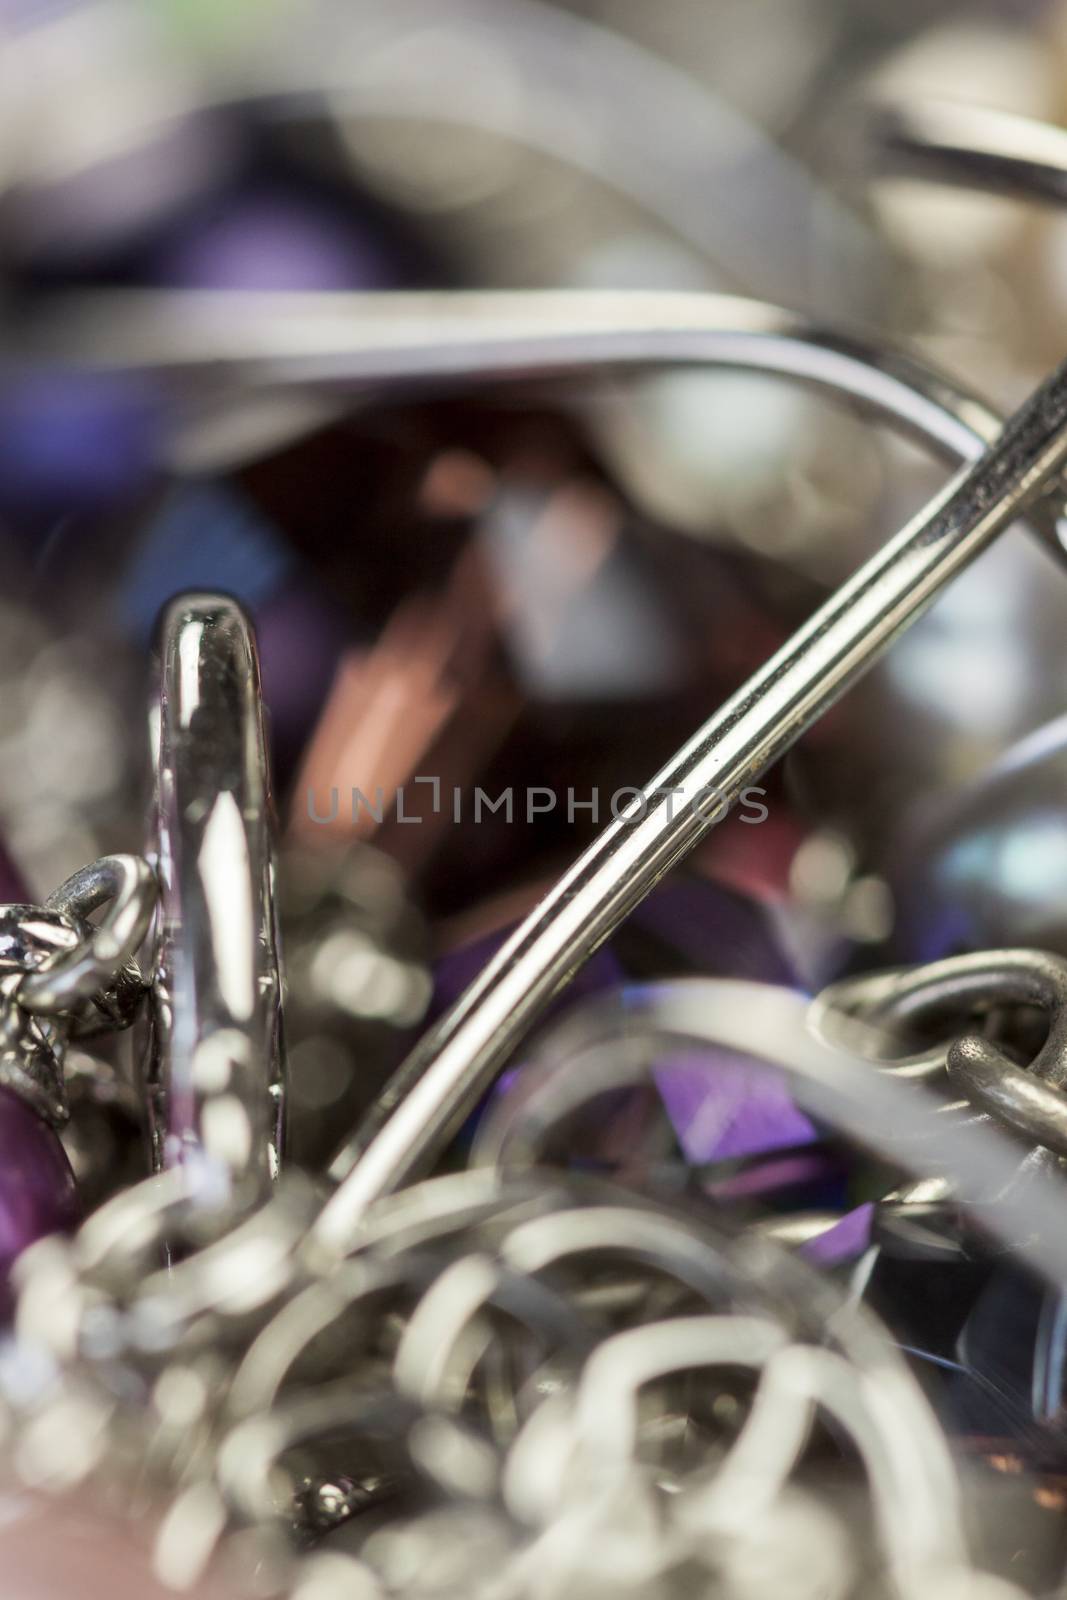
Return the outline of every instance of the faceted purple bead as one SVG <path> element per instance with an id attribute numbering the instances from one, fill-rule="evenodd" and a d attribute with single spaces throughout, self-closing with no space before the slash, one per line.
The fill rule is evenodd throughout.
<path id="1" fill-rule="evenodd" d="M 734 1159 L 811 1144 L 817 1137 L 814 1126 L 793 1101 L 779 1075 L 762 1071 L 750 1059 L 719 1048 L 699 1054 L 673 1056 L 658 1065 L 653 1076 L 687 1159 L 697 1165 L 714 1160 Z"/>
<path id="2" fill-rule="evenodd" d="M 0 1086 L 0 1307 L 6 1310 L 10 1270 L 18 1255 L 29 1245 L 48 1234 L 73 1228 L 79 1217 L 74 1175 L 57 1133 L 12 1091 Z"/>
<path id="3" fill-rule="evenodd" d="M 845 1213 L 834 1226 L 802 1246 L 801 1252 L 809 1261 L 824 1267 L 836 1266 L 856 1258 L 868 1248 L 871 1242 L 871 1229 L 874 1216 L 874 1204 L 866 1202 Z"/>

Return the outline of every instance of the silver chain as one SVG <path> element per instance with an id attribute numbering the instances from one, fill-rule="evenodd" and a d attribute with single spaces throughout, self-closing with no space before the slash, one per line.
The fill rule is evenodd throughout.
<path id="1" fill-rule="evenodd" d="M 70 877 L 42 906 L 14 905 L 0 906 L 0 1083 L 24 1099 L 53 1125 L 62 1125 L 68 1114 L 63 1077 L 64 1054 L 70 1040 L 129 1026 L 148 987 L 134 959 L 149 930 L 156 899 L 155 878 L 144 860 L 127 854 L 104 857 Z M 88 921 L 93 912 L 106 906 L 106 914 L 98 925 Z"/>

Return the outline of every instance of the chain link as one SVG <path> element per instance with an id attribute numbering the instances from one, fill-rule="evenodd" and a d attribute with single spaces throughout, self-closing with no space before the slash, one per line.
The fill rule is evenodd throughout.
<path id="1" fill-rule="evenodd" d="M 18 904 L 0 907 L 0 1084 L 18 1094 L 49 1122 L 60 1126 L 68 1116 L 62 1065 L 67 1044 L 73 1039 L 130 1026 L 148 986 L 134 958 L 148 933 L 156 902 L 156 881 L 146 862 L 132 855 L 106 856 L 75 874 L 50 896 L 43 907 Z M 103 906 L 108 909 L 98 925 L 88 919 Z"/>

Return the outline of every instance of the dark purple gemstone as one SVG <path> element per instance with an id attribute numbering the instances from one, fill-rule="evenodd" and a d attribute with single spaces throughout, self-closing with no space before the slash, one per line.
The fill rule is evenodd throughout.
<path id="1" fill-rule="evenodd" d="M 870 1245 L 874 1206 L 869 1201 L 850 1210 L 831 1228 L 803 1246 L 801 1252 L 809 1261 L 825 1267 L 831 1267 L 856 1258 Z"/>
<path id="2" fill-rule="evenodd" d="M 9 1089 L 0 1087 L 0 1308 L 5 1310 L 10 1270 L 17 1257 L 29 1245 L 51 1233 L 69 1229 L 78 1221 L 78 1202 L 74 1175 L 57 1133 Z"/>
<path id="3" fill-rule="evenodd" d="M 817 1138 L 812 1122 L 796 1107 L 779 1075 L 760 1071 L 751 1060 L 723 1048 L 670 1059 L 657 1066 L 654 1077 L 661 1097 L 687 1159 L 697 1165 L 714 1160 L 733 1159 L 810 1144 Z"/>

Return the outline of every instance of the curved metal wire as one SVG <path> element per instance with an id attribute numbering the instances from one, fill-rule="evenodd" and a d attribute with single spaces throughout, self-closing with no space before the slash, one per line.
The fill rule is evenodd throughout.
<path id="1" fill-rule="evenodd" d="M 785 751 L 932 601 L 948 581 L 1040 493 L 1067 458 L 1067 367 L 1054 374 L 1016 414 L 996 445 L 970 470 L 961 474 L 884 549 L 861 568 L 695 735 L 655 777 L 628 810 L 602 833 L 519 927 L 451 1011 L 425 1036 L 388 1085 L 332 1169 L 342 1181 L 316 1224 L 320 1239 L 337 1245 L 351 1238 L 369 1201 L 403 1183 L 439 1151 L 544 1005 L 638 902 L 729 808 L 743 788 Z"/>
<path id="2" fill-rule="evenodd" d="M 132 960 L 148 935 L 157 900 L 157 886 L 153 872 L 144 859 L 126 854 L 105 857 L 80 870 L 52 893 L 46 903 L 48 909 L 78 920 L 87 929 L 76 947 L 23 979 L 18 988 L 18 1004 L 31 1013 L 53 1016 L 75 1008 L 83 1001 L 95 999 L 119 985 L 126 998 L 126 1009 L 141 1000 L 147 985 Z M 107 914 L 98 926 L 86 923 L 90 913 L 107 905 Z"/>
<path id="3" fill-rule="evenodd" d="M 874 162 L 883 170 L 994 193 L 1060 204 L 1067 202 L 1067 131 L 1041 121 L 989 108 L 926 97 L 916 101 L 878 107 L 871 119 L 869 132 Z"/>

